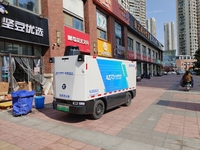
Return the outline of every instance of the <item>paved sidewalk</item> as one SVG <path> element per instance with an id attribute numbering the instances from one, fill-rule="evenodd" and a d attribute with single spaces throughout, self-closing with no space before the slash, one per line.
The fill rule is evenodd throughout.
<path id="1" fill-rule="evenodd" d="M 196 150 L 200 149 L 200 81 L 200 77 L 194 76 L 195 83 L 194 88 L 187 92 L 183 90 L 183 88 L 178 85 L 181 75 L 167 75 L 160 77 L 153 77 L 150 79 L 142 79 L 142 81 L 137 83 L 137 96 L 133 99 L 132 104 L 128 107 L 119 107 L 110 111 L 103 115 L 103 117 L 98 120 L 93 120 L 88 116 L 72 115 L 54 110 L 53 111 L 51 103 L 53 98 L 49 94 L 45 99 L 45 109 L 33 109 L 32 113 L 24 116 L 17 117 L 13 117 L 10 110 L 6 110 L 0 111 L 0 150 L 16 150 L 20 149 L 27 150 L 36 150 L 40 149 L 47 150 L 61 149 L 66 150 L 76 150 L 80 149 L 85 150 Z"/>

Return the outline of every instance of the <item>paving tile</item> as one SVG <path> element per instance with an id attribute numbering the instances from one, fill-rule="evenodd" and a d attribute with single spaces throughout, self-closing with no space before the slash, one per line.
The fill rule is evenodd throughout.
<path id="1" fill-rule="evenodd" d="M 80 150 L 101 150 L 103 149 L 90 145 L 86 145 L 85 147 Z"/>
<path id="2" fill-rule="evenodd" d="M 26 140 L 23 139 L 23 140 L 16 143 L 14 144 L 17 146 L 21 148 L 23 148 L 27 147 L 32 144 L 32 141 Z"/>
<path id="3" fill-rule="evenodd" d="M 81 142 L 75 141 L 74 141 L 70 143 L 69 146 L 77 149 L 81 149 L 85 147 L 87 145 Z"/>
<path id="4" fill-rule="evenodd" d="M 63 150 L 69 148 L 65 146 L 67 145 L 65 145 L 60 143 L 54 143 L 46 147 L 49 148 L 52 150 Z M 75 150 L 75 149 L 74 148 L 74 150 Z"/>
<path id="5" fill-rule="evenodd" d="M 44 148 L 42 145 L 38 144 L 33 142 L 33 143 L 21 149 L 24 150 L 40 150 Z M 51 149 L 47 149 L 45 150 L 49 150 Z"/>
<path id="6" fill-rule="evenodd" d="M 154 146 L 147 144 L 143 144 L 140 142 L 136 142 L 128 140 L 124 140 L 121 144 L 120 142 L 120 145 L 118 145 L 114 148 L 109 150 L 153 150 Z"/>
<path id="7" fill-rule="evenodd" d="M 190 148 L 196 149 L 200 149 L 200 143 L 196 143 L 187 141 L 183 141 L 184 146 Z"/>
<path id="8" fill-rule="evenodd" d="M 195 150 L 197 149 L 186 147 L 187 146 L 183 146 L 182 149 L 183 150 Z"/>
<path id="9" fill-rule="evenodd" d="M 153 150 L 171 150 L 169 149 L 157 146 L 155 146 Z"/>
<path id="10" fill-rule="evenodd" d="M 20 150 L 22 149 L 14 145 L 10 145 L 5 147 L 4 146 L 3 150 Z"/>
<path id="11" fill-rule="evenodd" d="M 163 147 L 166 148 L 174 150 L 181 150 L 182 148 L 182 146 L 180 145 L 170 143 L 164 142 Z"/>
<path id="12" fill-rule="evenodd" d="M 49 145 L 55 143 L 51 141 L 46 139 L 40 139 L 39 141 L 35 141 L 34 143 L 42 146 L 45 147 Z"/>
<path id="13" fill-rule="evenodd" d="M 5 141 L 0 141 L 0 149 L 2 149 L 2 150 L 6 147 L 10 146 L 11 144 Z"/>

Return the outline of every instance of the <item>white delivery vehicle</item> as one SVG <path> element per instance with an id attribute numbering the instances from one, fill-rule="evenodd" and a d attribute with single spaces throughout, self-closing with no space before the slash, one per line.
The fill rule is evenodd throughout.
<path id="1" fill-rule="evenodd" d="M 122 60 L 107 58 L 84 55 L 76 55 L 72 56 L 68 56 L 56 57 L 50 59 L 51 63 L 53 63 L 54 69 L 53 81 L 54 93 L 53 108 L 57 110 L 67 112 L 73 114 L 90 114 L 95 119 L 99 119 L 104 113 L 106 111 L 112 108 L 122 105 L 130 105 L 131 101 L 136 95 L 136 62 L 132 61 Z"/>

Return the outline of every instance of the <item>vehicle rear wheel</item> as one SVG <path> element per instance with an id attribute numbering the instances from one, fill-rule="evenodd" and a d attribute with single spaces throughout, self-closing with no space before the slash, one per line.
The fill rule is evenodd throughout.
<path id="1" fill-rule="evenodd" d="M 101 118 L 104 113 L 105 109 L 105 106 L 103 101 L 101 100 L 97 100 L 95 103 L 93 113 L 92 112 L 91 116 L 93 119 L 97 119 Z"/>
<path id="2" fill-rule="evenodd" d="M 127 91 L 126 96 L 126 101 L 124 105 L 127 106 L 129 106 L 130 105 L 132 100 L 132 97 L 129 91 L 128 93 Z"/>

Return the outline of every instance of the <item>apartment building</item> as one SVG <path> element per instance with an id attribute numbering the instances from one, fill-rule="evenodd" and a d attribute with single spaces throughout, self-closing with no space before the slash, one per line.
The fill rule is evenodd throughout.
<path id="1" fill-rule="evenodd" d="M 154 17 L 151 18 L 146 20 L 146 28 L 155 38 L 156 36 L 156 21 Z"/>
<path id="2" fill-rule="evenodd" d="M 129 0 L 129 10 L 132 15 L 144 26 L 142 27 L 146 27 L 146 0 Z"/>
<path id="3" fill-rule="evenodd" d="M 174 27 L 174 22 L 169 22 L 171 23 L 164 23 L 164 42 L 165 50 L 175 50 L 175 42 Z"/>
<path id="4" fill-rule="evenodd" d="M 176 5 L 177 5 L 176 9 L 177 14 L 176 19 L 177 17 L 177 41 L 178 55 L 187 55 L 194 56 L 195 53 L 198 48 L 198 41 L 197 22 L 197 18 L 199 9 L 197 9 L 199 5 L 196 5 L 200 2 L 196 0 L 176 0 Z"/>

